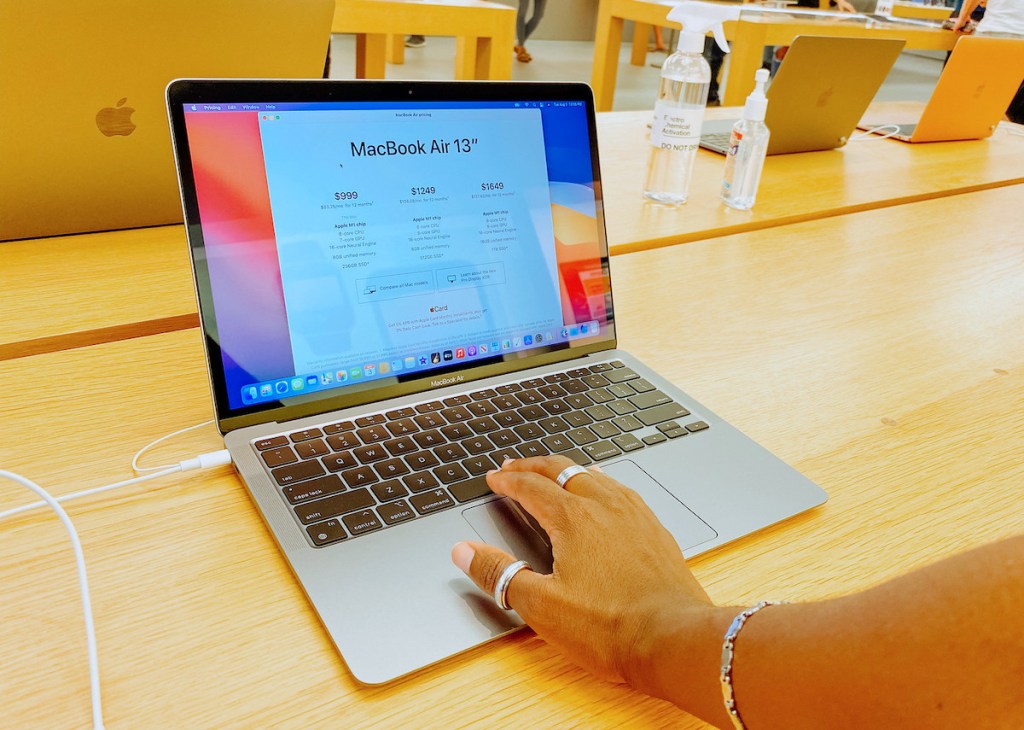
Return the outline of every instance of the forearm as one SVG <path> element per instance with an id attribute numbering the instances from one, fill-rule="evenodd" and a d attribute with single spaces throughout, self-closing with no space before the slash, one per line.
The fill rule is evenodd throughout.
<path id="1" fill-rule="evenodd" d="M 961 7 L 956 23 L 954 27 L 959 28 L 963 25 L 980 3 L 982 0 L 966 0 Z"/>
<path id="2" fill-rule="evenodd" d="M 831 601 L 771 607 L 752 616 L 737 639 L 733 679 L 737 705 L 747 728 L 778 727 L 852 727 L 1024 727 L 1024 696 L 1019 687 L 1024 671 L 1024 623 L 1019 616 L 1024 600 L 1024 536 L 951 558 L 860 593 Z M 653 630 L 646 665 L 633 684 L 719 726 L 728 727 L 718 680 L 723 635 L 739 608 L 716 608 L 685 625 L 685 618 L 669 616 L 665 624 L 679 627 Z"/>

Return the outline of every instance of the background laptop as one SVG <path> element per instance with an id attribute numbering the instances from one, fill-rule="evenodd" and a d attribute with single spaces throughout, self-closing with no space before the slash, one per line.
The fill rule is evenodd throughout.
<path id="1" fill-rule="evenodd" d="M 886 128 L 878 130 L 878 134 L 888 134 L 894 125 L 900 131 L 891 138 L 911 143 L 980 139 L 990 136 L 1001 119 L 1024 78 L 1024 40 L 971 35 L 959 38 L 926 106 L 916 121 L 906 119 L 878 117 L 865 118 L 859 125 L 863 129 Z"/>
<path id="2" fill-rule="evenodd" d="M 617 347 L 591 89 L 584 84 L 176 81 L 167 92 L 217 418 L 234 463 L 283 553 L 355 677 L 365 683 L 383 683 L 520 627 L 518 616 L 500 610 L 448 561 L 456 540 L 488 540 L 528 560 L 537 571 L 551 570 L 546 536 L 522 519 L 512 503 L 489 494 L 483 473 L 510 457 L 562 453 L 582 463 L 595 462 L 640 493 L 690 556 L 824 502 L 825 492 Z"/>
<path id="3" fill-rule="evenodd" d="M 166 121 L 164 91 L 169 80 L 186 75 L 241 77 L 319 78 L 323 73 L 334 6 L 333 0 L 175 0 L 171 2 L 139 2 L 135 0 L 0 0 L 0 240 L 164 224 L 181 221 L 181 209 Z"/>
<path id="4" fill-rule="evenodd" d="M 769 100 L 765 121 L 770 131 L 768 155 L 831 149 L 844 145 L 905 45 L 904 40 L 799 36 L 794 40 L 767 92 Z M 723 154 L 727 154 L 731 130 L 737 119 L 706 121 L 702 128 L 701 147 Z"/>

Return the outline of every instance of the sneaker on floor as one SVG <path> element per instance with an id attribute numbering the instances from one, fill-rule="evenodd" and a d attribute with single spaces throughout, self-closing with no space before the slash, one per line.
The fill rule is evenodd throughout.
<path id="1" fill-rule="evenodd" d="M 425 37 L 422 35 L 411 35 L 406 38 L 404 45 L 409 48 L 417 48 L 421 47 L 425 45 Z"/>

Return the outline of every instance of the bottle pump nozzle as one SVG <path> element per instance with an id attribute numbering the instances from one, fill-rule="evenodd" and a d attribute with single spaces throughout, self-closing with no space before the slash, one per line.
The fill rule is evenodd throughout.
<path id="1" fill-rule="evenodd" d="M 764 121 L 768 102 L 765 90 L 765 86 L 770 75 L 769 70 L 761 68 L 755 72 L 755 87 L 746 100 L 743 118 L 748 120 L 757 121 Z"/>
<path id="2" fill-rule="evenodd" d="M 741 12 L 739 7 L 731 7 L 692 0 L 688 0 L 677 5 L 668 12 L 667 19 L 679 22 L 683 28 L 679 38 L 678 51 L 690 53 L 699 53 L 703 51 L 705 34 L 710 30 L 720 48 L 725 52 L 729 52 L 729 46 L 725 37 L 722 23 L 727 20 L 738 20 Z"/>

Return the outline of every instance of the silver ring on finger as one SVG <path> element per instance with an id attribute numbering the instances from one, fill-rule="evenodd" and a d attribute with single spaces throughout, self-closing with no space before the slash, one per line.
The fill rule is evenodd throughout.
<path id="1" fill-rule="evenodd" d="M 531 569 L 527 562 L 523 560 L 519 560 L 506 567 L 499 577 L 496 583 L 493 596 L 495 602 L 498 607 L 506 611 L 513 610 L 507 601 L 507 591 L 512 578 L 522 570 L 527 570 Z"/>
<path id="2" fill-rule="evenodd" d="M 560 488 L 565 488 L 566 483 L 576 475 L 589 473 L 585 467 L 575 464 L 562 470 L 555 479 L 555 481 Z"/>

